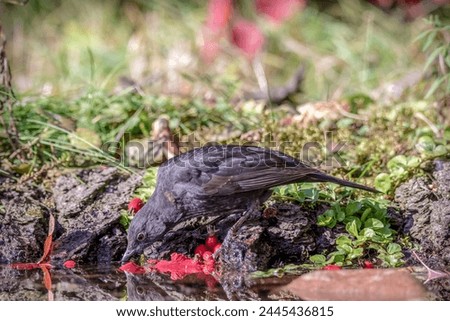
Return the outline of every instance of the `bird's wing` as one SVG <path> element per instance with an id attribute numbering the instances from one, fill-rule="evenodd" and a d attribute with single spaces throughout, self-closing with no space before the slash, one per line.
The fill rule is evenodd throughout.
<path id="1" fill-rule="evenodd" d="M 210 167 L 203 170 L 208 175 L 209 179 L 202 184 L 202 189 L 206 195 L 228 195 L 239 192 L 247 192 L 256 190 L 267 189 L 301 180 L 309 174 L 318 173 L 318 170 L 314 169 L 287 155 L 277 151 L 251 146 L 233 146 L 225 151 L 221 150 L 223 157 L 214 158 L 209 151 L 208 156 L 217 161 Z"/>

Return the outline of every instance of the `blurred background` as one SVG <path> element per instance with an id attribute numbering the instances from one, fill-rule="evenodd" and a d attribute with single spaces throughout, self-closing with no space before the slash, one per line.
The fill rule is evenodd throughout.
<path id="1" fill-rule="evenodd" d="M 259 54 L 269 86 L 283 85 L 301 66 L 305 68 L 302 95 L 295 98 L 299 101 L 336 99 L 345 95 L 377 88 L 382 84 L 402 77 L 409 71 L 422 70 L 426 58 L 421 49 L 421 43 L 412 41 L 429 26 L 422 18 L 432 13 L 448 23 L 449 11 L 446 0 L 424 1 L 357 1 L 351 0 L 329 1 L 295 1 L 301 4 L 287 13 L 275 13 L 275 19 L 257 10 L 254 1 L 234 1 L 233 14 L 219 39 L 215 41 L 220 47 L 214 58 L 204 61 L 205 30 L 208 26 L 208 2 L 199 0 L 181 1 L 120 0 L 98 1 L 52 0 L 46 1 L 32 0 L 23 6 L 2 2 L 0 6 L 0 18 L 8 41 L 7 52 L 10 61 L 14 87 L 18 92 L 49 95 L 62 94 L 75 94 L 88 85 L 111 91 L 121 86 L 136 84 L 148 93 L 196 96 L 226 95 L 232 96 L 243 91 L 250 91 L 260 88 L 250 61 L 230 40 L 233 21 L 244 19 L 255 24 L 264 37 L 264 43 Z M 215 19 L 229 19 L 216 14 Z"/>
<path id="2" fill-rule="evenodd" d="M 414 147 L 423 134 L 440 145 L 448 126 L 450 43 L 450 8 L 448 0 L 341 0 L 337 1 L 271 0 L 148 1 L 140 0 L 80 1 L 1 0 L 0 19 L 6 41 L 6 52 L 11 71 L 15 108 L 2 113 L 8 132 L 0 128 L 1 146 L 5 156 L 2 166 L 7 170 L 30 173 L 46 163 L 79 166 L 101 162 L 136 165 L 146 156 L 160 151 L 140 150 L 138 156 L 128 144 L 138 139 L 140 145 L 174 136 L 184 143 L 185 150 L 204 142 L 239 143 L 244 141 L 272 146 L 288 142 L 285 152 L 298 154 L 309 141 L 321 144 L 306 156 L 306 161 L 315 162 L 339 151 L 337 140 L 348 144 L 340 162 L 323 164 L 330 169 L 351 163 L 350 173 L 359 176 L 373 176 L 383 169 L 391 158 L 399 154 L 418 154 Z M 330 134 L 337 139 L 330 143 Z M 407 127 L 414 132 L 403 132 Z"/>

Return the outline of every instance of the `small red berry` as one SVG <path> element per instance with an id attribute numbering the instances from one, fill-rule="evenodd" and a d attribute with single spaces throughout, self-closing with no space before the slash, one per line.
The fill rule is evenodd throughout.
<path id="1" fill-rule="evenodd" d="M 337 265 L 331 264 L 333 265 L 327 265 L 323 267 L 323 270 L 341 270 L 342 268 L 342 267 Z"/>
<path id="2" fill-rule="evenodd" d="M 214 248 L 219 242 L 216 236 L 215 235 L 211 235 L 206 238 L 205 243 L 206 247 L 212 251 Z"/>
<path id="3" fill-rule="evenodd" d="M 203 260 L 205 261 L 209 261 L 212 257 L 213 253 L 210 251 L 205 251 L 202 256 Z"/>
<path id="4" fill-rule="evenodd" d="M 203 272 L 206 274 L 210 274 L 214 272 L 215 268 L 215 262 L 211 257 L 210 259 L 205 261 L 203 267 Z"/>
<path id="5" fill-rule="evenodd" d="M 221 243 L 217 243 L 219 244 L 216 244 L 213 250 L 213 253 L 215 253 L 221 248 L 222 244 Z"/>
<path id="6" fill-rule="evenodd" d="M 203 244 L 198 245 L 195 249 L 194 252 L 195 255 L 200 255 L 198 256 L 203 257 L 203 254 L 207 251 L 208 251 L 207 247 Z"/>
<path id="7" fill-rule="evenodd" d="M 71 269 L 75 267 L 76 266 L 76 262 L 72 260 L 68 260 L 64 262 L 63 265 L 66 268 Z"/>
<path id="8" fill-rule="evenodd" d="M 364 269 L 373 269 L 374 267 L 373 263 L 367 260 L 365 260 L 363 265 Z"/>
<path id="9" fill-rule="evenodd" d="M 129 202 L 128 207 L 128 211 L 134 214 L 136 214 L 144 205 L 143 201 L 139 198 L 134 198 Z"/>

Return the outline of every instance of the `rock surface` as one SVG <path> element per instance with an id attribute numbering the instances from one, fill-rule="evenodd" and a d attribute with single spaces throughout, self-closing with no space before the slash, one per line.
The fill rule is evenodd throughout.
<path id="1" fill-rule="evenodd" d="M 57 221 L 61 224 L 62 234 L 54 240 L 55 245 L 52 256 L 53 260 L 62 260 L 73 259 L 79 262 L 94 262 L 105 263 L 119 260 L 126 248 L 126 231 L 120 224 L 121 209 L 125 209 L 135 189 L 141 181 L 138 175 L 129 176 L 122 173 L 117 168 L 98 168 L 93 170 L 83 170 L 59 177 L 56 182 L 53 189 L 54 200 L 57 214 Z"/>
<path id="2" fill-rule="evenodd" d="M 42 254 L 43 244 L 47 235 L 48 215 L 47 209 L 43 202 L 48 201 L 49 193 L 42 188 L 28 183 L 18 184 L 11 180 L 6 180 L 0 181 L 0 264 L 4 263 L 34 261 L 38 260 Z"/>
<path id="3" fill-rule="evenodd" d="M 306 261 L 310 254 L 317 249 L 317 245 L 316 240 L 317 228 L 314 224 L 316 220 L 316 213 L 313 211 L 307 212 L 301 209 L 298 205 L 280 203 L 266 209 L 265 213 L 270 212 L 270 217 L 264 215 L 260 218 L 253 220 L 246 221 L 236 232 L 232 237 L 227 237 L 222 245 L 221 254 L 221 260 L 224 268 L 243 272 L 253 272 L 259 270 L 264 270 L 270 267 L 276 267 L 291 263 L 300 263 Z"/>
<path id="4" fill-rule="evenodd" d="M 0 181 L 0 259 L 0 263 L 35 262 L 39 259 L 43 252 L 43 244 L 47 236 L 49 211 L 54 214 L 56 221 L 55 231 L 53 235 L 53 250 L 51 254 L 52 263 L 62 260 L 73 259 L 80 263 L 87 262 L 103 263 L 120 259 L 126 247 L 126 231 L 120 223 L 121 210 L 125 209 L 141 179 L 140 175 L 128 175 L 115 168 L 100 167 L 95 169 L 76 170 L 59 176 L 53 186 L 52 191 L 45 188 L 46 184 L 19 183 L 9 180 Z"/>
<path id="5" fill-rule="evenodd" d="M 399 205 L 402 213 L 405 219 L 405 223 L 403 227 L 403 233 L 412 237 L 414 242 L 420 244 L 419 255 L 424 258 L 427 265 L 432 268 L 438 270 L 448 270 L 450 263 L 450 162 L 435 161 L 431 178 L 420 177 L 412 179 L 399 187 L 396 191 L 395 196 L 395 200 Z M 450 300 L 450 279 L 445 279 L 430 282 L 429 287 L 434 287 L 433 292 L 441 294 L 439 296 L 445 300 Z"/>

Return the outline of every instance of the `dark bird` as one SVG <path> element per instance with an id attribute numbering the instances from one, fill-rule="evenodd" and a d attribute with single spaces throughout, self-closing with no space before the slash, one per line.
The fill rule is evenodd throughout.
<path id="1" fill-rule="evenodd" d="M 252 146 L 220 145 L 214 145 L 195 149 L 170 159 L 161 165 L 158 172 L 156 188 L 152 196 L 131 222 L 128 232 L 128 247 L 121 261 L 124 262 L 141 253 L 155 242 L 162 241 L 165 234 L 171 231 L 171 228 L 183 221 L 200 216 L 242 214 L 247 213 L 243 217 L 257 213 L 259 205 L 268 199 L 272 193 L 272 187 L 299 182 L 329 182 L 373 192 L 379 192 L 372 188 L 328 175 L 303 163 L 299 160 L 275 150 Z"/>

